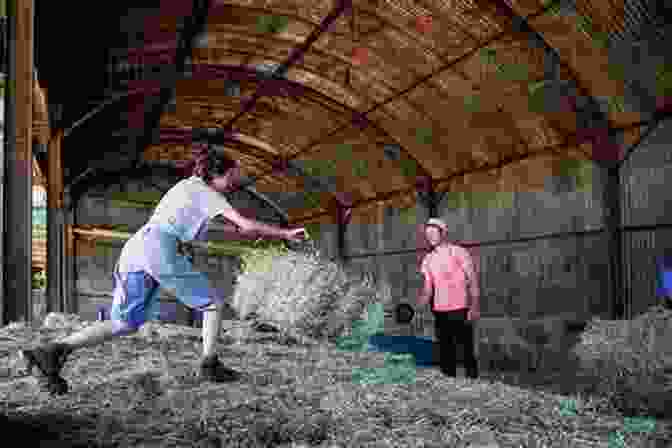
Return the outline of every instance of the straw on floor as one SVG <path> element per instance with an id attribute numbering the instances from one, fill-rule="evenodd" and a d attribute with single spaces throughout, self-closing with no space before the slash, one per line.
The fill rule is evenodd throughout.
<path id="1" fill-rule="evenodd" d="M 72 333 L 90 323 L 69 315 L 50 314 L 41 326 L 14 324 L 0 329 L 1 370 L 0 381 L 0 413 L 7 417 L 2 423 L 22 432 L 22 443 L 29 447 L 35 437 L 52 438 L 39 446 L 272 447 L 486 447 L 568 447 L 667 446 L 672 436 L 672 421 L 640 414 L 638 421 L 629 420 L 609 397 L 544 392 L 539 389 L 512 386 L 486 376 L 478 380 L 446 378 L 435 369 L 418 369 L 409 381 L 372 383 L 354 381 L 358 371 L 386 368 L 386 353 L 348 352 L 338 348 L 329 336 L 350 334 L 349 324 L 366 317 L 366 304 L 385 299 L 372 282 L 359 280 L 337 267 L 304 254 L 274 254 L 273 269 L 241 272 L 233 302 L 243 319 L 224 326 L 218 352 L 225 364 L 244 373 L 240 381 L 227 384 L 203 384 L 195 377 L 201 350 L 200 330 L 156 322 L 147 324 L 140 333 L 97 347 L 76 351 L 62 373 L 71 385 L 71 394 L 56 398 L 41 393 L 19 359 L 17 350 Z M 610 336 L 596 338 L 596 323 L 586 331 L 586 346 L 614 345 Z M 326 309 L 340 317 L 338 324 L 331 324 Z M 258 317 L 244 321 L 253 311 Z"/>

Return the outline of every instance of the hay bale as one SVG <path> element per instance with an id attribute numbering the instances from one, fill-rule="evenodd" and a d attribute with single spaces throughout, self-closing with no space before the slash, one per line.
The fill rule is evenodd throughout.
<path id="1" fill-rule="evenodd" d="M 636 363 L 647 361 L 654 363 L 657 368 L 672 368 L 672 346 L 668 343 L 672 335 L 672 311 L 656 306 L 633 320 L 604 320 L 597 318 L 593 319 L 582 334 L 581 341 L 573 351 L 582 359 L 586 361 L 593 361 L 597 359 L 612 359 L 626 367 L 634 367 Z"/>
<path id="2" fill-rule="evenodd" d="M 672 399 L 672 378 L 665 374 L 672 369 L 672 345 L 668 343 L 672 337 L 672 311 L 660 306 L 655 306 L 633 320 L 621 320 L 617 321 L 594 318 L 583 333 L 581 341 L 573 350 L 583 369 L 592 372 L 600 381 L 597 390 L 608 395 L 621 408 L 628 407 L 628 411 L 645 411 L 658 413 L 665 410 L 660 404 Z M 634 403 L 638 403 L 638 409 L 629 409 Z"/>
<path id="3" fill-rule="evenodd" d="M 310 338 L 333 340 L 348 333 L 354 321 L 364 319 L 369 305 L 389 302 L 389 297 L 378 289 L 371 277 L 359 275 L 354 271 L 324 257 L 319 251 L 295 252 L 284 250 L 270 250 L 263 253 L 255 253 L 251 258 L 254 262 L 245 264 L 245 269 L 237 275 L 237 285 L 232 298 L 232 305 L 243 320 L 253 313 L 261 320 L 272 322 L 282 330 L 289 330 Z"/>

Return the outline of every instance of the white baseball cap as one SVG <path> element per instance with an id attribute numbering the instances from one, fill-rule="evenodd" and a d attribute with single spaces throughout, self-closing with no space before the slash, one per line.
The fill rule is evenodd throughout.
<path id="1" fill-rule="evenodd" d="M 445 232 L 448 232 L 448 227 L 447 223 L 443 220 L 439 218 L 431 218 L 426 222 L 426 226 L 434 226 L 438 227 Z"/>

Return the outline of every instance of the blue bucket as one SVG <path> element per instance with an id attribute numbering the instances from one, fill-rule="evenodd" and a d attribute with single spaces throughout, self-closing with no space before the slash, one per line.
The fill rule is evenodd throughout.
<path id="1" fill-rule="evenodd" d="M 667 256 L 660 257 L 658 261 L 658 282 L 657 295 L 660 297 L 672 297 L 672 256 L 666 255 Z"/>
<path id="2" fill-rule="evenodd" d="M 434 353 L 435 342 L 428 338 L 415 337 L 409 336 L 396 336 L 374 335 L 369 337 L 369 350 L 376 352 L 403 353 L 409 353 L 414 355 L 417 367 L 429 367 L 435 365 L 433 353 Z"/>

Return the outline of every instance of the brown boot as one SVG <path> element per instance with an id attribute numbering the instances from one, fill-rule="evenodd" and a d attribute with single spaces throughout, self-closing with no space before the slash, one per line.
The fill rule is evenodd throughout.
<path id="1" fill-rule="evenodd" d="M 216 355 L 213 355 L 203 359 L 200 368 L 201 378 L 206 381 L 219 383 L 235 381 L 240 378 L 240 373 L 224 366 L 219 360 Z"/>

